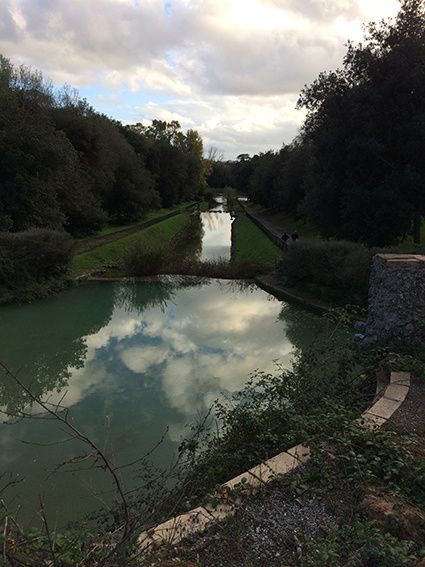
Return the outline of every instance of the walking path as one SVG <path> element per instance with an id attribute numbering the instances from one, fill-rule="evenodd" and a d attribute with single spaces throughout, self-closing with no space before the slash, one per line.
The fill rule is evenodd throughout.
<path id="1" fill-rule="evenodd" d="M 425 380 L 413 377 L 408 394 L 402 406 L 396 411 L 391 420 L 386 427 L 402 435 L 414 434 L 423 439 L 425 445 Z"/>
<path id="2" fill-rule="evenodd" d="M 81 254 L 108 243 L 125 237 L 138 232 L 167 219 L 182 213 L 186 209 L 193 207 L 196 202 L 180 209 L 177 209 L 159 217 L 140 223 L 129 228 L 112 233 L 101 237 L 89 239 L 89 240 L 77 243 L 74 247 L 73 251 L 74 255 Z"/>

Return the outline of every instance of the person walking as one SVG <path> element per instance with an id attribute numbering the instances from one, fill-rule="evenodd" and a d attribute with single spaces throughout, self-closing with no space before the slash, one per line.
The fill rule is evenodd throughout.
<path id="1" fill-rule="evenodd" d="M 287 247 L 290 236 L 285 232 L 284 232 L 281 237 L 281 240 L 283 244 L 283 248 L 285 249 Z"/>

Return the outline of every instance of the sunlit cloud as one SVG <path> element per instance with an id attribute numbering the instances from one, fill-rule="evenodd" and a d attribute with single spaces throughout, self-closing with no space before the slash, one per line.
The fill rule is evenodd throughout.
<path id="1" fill-rule="evenodd" d="M 312 82 L 320 71 L 332 69 L 341 64 L 347 39 L 360 40 L 363 34 L 362 23 L 394 16 L 399 5 L 396 0 L 228 0 L 144 0 L 138 3 L 131 0 L 56 0 L 52 3 L 41 0 L 2 0 L 0 7 L 0 51 L 16 62 L 29 64 L 41 69 L 56 83 L 67 82 L 78 88 L 96 106 L 95 88 L 107 89 L 121 98 L 121 106 L 112 97 L 110 105 L 105 100 L 101 107 L 125 122 L 146 121 L 156 117 L 167 120 L 177 119 L 186 127 L 199 129 L 207 145 L 216 145 L 230 158 L 242 152 L 251 153 L 290 142 L 303 120 L 303 114 L 294 109 L 298 94 L 303 85 Z M 136 93 L 144 103 L 133 102 Z"/>

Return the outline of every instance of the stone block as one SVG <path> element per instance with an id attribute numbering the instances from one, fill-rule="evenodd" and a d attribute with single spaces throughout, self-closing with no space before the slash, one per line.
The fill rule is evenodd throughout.
<path id="1" fill-rule="evenodd" d="M 390 380 L 391 384 L 395 384 L 399 385 L 410 386 L 410 373 L 406 372 L 402 372 L 400 371 L 398 372 L 391 372 L 391 376 Z"/>
<path id="2" fill-rule="evenodd" d="M 388 399 L 393 400 L 400 402 L 403 402 L 408 394 L 409 388 L 408 386 L 403 384 L 401 385 L 396 383 L 392 383 L 387 387 L 385 392 L 384 397 Z"/>
<path id="3" fill-rule="evenodd" d="M 307 462 L 310 457 L 310 449 L 306 446 L 302 444 L 300 444 L 290 449 L 286 452 L 295 457 L 301 462 L 299 463 L 303 463 Z"/>
<path id="4" fill-rule="evenodd" d="M 282 475 L 299 466 L 300 460 L 296 455 L 290 454 L 287 452 L 283 452 L 278 455 L 257 466 L 227 482 L 222 486 L 233 489 L 245 485 L 254 488 L 269 482 L 278 475 Z"/>
<path id="5" fill-rule="evenodd" d="M 364 412 L 360 420 L 359 421 L 363 422 L 364 426 L 369 429 L 376 429 L 380 427 L 385 424 L 387 420 L 384 418 L 377 416 L 373 414 L 368 411 L 367 411 L 365 412 Z"/>
<path id="6" fill-rule="evenodd" d="M 383 418 L 387 420 L 400 408 L 401 402 L 383 397 L 375 403 L 371 408 L 369 408 L 368 412 L 376 416 Z"/>

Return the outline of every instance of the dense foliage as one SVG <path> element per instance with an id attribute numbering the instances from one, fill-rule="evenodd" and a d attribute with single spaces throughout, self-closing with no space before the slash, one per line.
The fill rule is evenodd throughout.
<path id="1" fill-rule="evenodd" d="M 41 275 L 46 276 L 53 276 L 66 270 L 71 252 L 72 240 L 66 233 L 45 229 L 34 229 L 18 233 L 0 233 L 0 285 L 10 284 L 13 277 L 15 284 L 24 283 Z"/>
<path id="2" fill-rule="evenodd" d="M 1 302 L 11 302 L 17 300 L 18 296 L 23 302 L 46 296 L 54 290 L 58 290 L 66 284 L 66 275 L 71 255 L 72 239 L 66 232 L 47 229 L 32 229 L 16 233 L 6 232 L 0 232 L 0 295 Z"/>
<path id="3" fill-rule="evenodd" d="M 425 151 L 425 12 L 423 0 L 402 0 L 399 15 L 394 19 L 367 26 L 364 42 L 357 45 L 350 42 L 340 70 L 319 74 L 319 78 L 301 92 L 298 107 L 307 109 L 307 117 L 298 139 L 278 152 L 272 151 L 250 157 L 242 153 L 231 167 L 234 185 L 258 203 L 293 214 L 307 217 L 324 236 L 343 238 L 380 246 L 394 242 L 414 228 L 415 242 L 420 240 L 421 217 L 425 212 L 425 199 L 422 187 L 425 180 L 425 165 L 422 157 Z"/>
<path id="4" fill-rule="evenodd" d="M 350 301 L 354 303 L 366 303 L 372 258 L 377 249 L 370 250 L 361 244 L 347 241 L 325 241 L 310 239 L 303 239 L 294 246 L 289 246 L 284 249 L 282 258 L 278 270 L 282 276 L 295 279 L 296 282 L 303 281 L 310 282 L 326 288 L 331 288 L 339 291 L 344 298 L 345 302 Z"/>
<path id="5" fill-rule="evenodd" d="M 150 209 L 158 208 L 162 204 L 167 207 L 198 195 L 203 188 L 205 173 L 202 140 L 196 131 L 181 132 L 178 122 L 167 123 L 155 119 L 150 126 L 137 125 L 125 126 L 97 112 L 68 87 L 56 92 L 49 83 L 45 82 L 41 74 L 24 67 L 15 68 L 5 57 L 0 56 L 0 230 L 16 232 L 34 228 L 45 228 L 68 231 L 75 236 L 95 231 L 108 222 L 123 223 L 138 220 Z"/>

